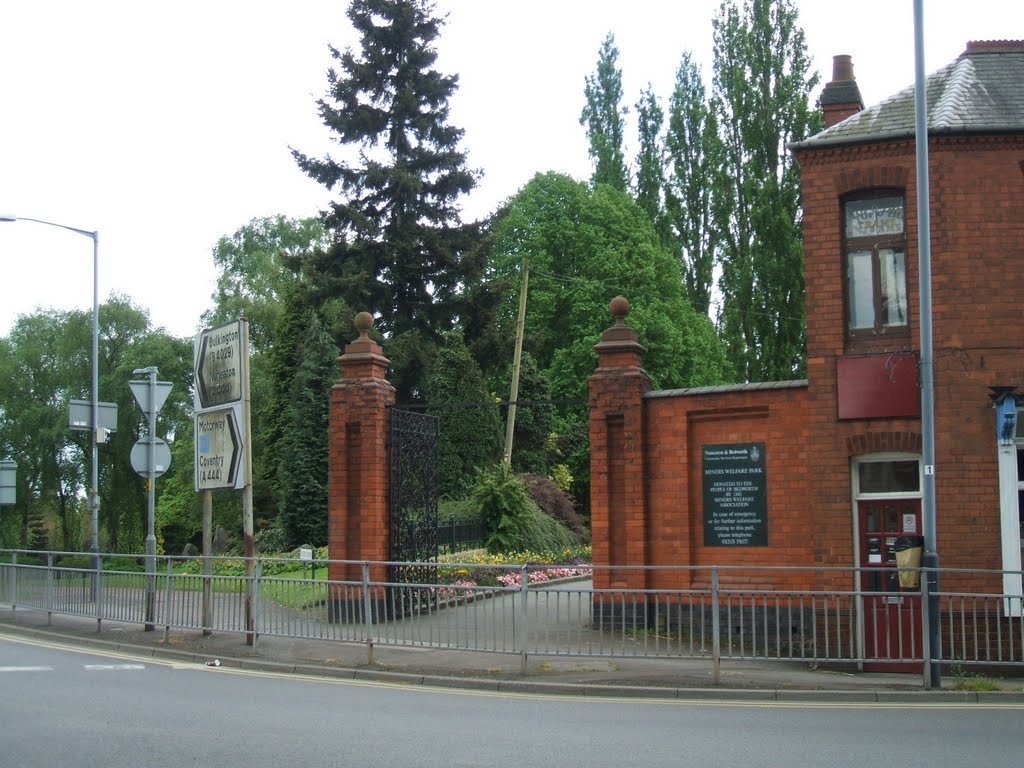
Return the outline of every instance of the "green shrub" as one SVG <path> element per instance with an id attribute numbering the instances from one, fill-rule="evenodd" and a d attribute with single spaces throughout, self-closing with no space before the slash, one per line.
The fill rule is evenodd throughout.
<path id="1" fill-rule="evenodd" d="M 105 557 L 102 561 L 102 570 L 111 571 L 129 572 L 138 573 L 145 572 L 145 564 L 142 558 L 138 557 Z M 91 567 L 91 558 L 90 563 L 89 567 Z"/>
<path id="2" fill-rule="evenodd" d="M 438 506 L 438 521 L 441 526 L 449 522 L 453 516 L 457 523 L 464 522 L 474 522 L 480 519 L 480 509 L 471 497 L 455 500 L 440 500 Z"/>
<path id="3" fill-rule="evenodd" d="M 574 501 L 569 494 L 559 489 L 551 478 L 539 475 L 526 475 L 522 478 L 532 499 L 545 514 L 566 526 L 575 536 L 578 542 L 586 542 L 589 538 L 588 533 L 580 517 L 576 514 Z"/>
<path id="4" fill-rule="evenodd" d="M 513 551 L 551 551 L 569 548 L 578 543 L 570 530 L 563 524 L 546 515 L 531 498 L 525 483 L 503 462 L 480 472 L 471 497 L 480 512 L 487 528 L 486 547 L 490 553 Z"/>
<path id="5" fill-rule="evenodd" d="M 93 558 L 89 555 L 68 555 L 60 557 L 55 557 L 54 563 L 55 567 L 86 570 L 93 568 Z M 105 565 L 104 567 L 110 568 Z"/>

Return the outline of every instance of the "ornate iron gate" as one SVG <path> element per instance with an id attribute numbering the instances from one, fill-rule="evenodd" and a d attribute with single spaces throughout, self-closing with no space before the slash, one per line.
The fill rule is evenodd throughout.
<path id="1" fill-rule="evenodd" d="M 393 407 L 391 411 L 390 444 L 390 487 L 389 516 L 390 520 L 389 559 L 396 562 L 420 562 L 436 560 L 438 555 L 437 480 L 437 463 L 436 459 L 440 420 L 438 416 Z M 392 577 L 397 581 L 413 581 L 412 574 L 395 572 Z"/>

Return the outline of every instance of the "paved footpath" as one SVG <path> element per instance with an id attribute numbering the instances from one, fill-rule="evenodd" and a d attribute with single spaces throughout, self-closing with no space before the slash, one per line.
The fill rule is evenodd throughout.
<path id="1" fill-rule="evenodd" d="M 105 620 L 97 633 L 96 620 L 54 614 L 48 624 L 47 613 L 0 605 L 0 637 L 26 638 L 135 655 L 171 658 L 202 665 L 216 659 L 222 664 L 243 668 L 400 683 L 501 691 L 585 695 L 795 701 L 853 701 L 862 702 L 919 701 L 1024 703 L 1024 679 L 999 679 L 1000 692 L 956 691 L 954 678 L 944 678 L 942 690 L 924 690 L 921 675 L 868 673 L 817 668 L 801 663 L 722 660 L 720 685 L 714 685 L 710 660 L 668 659 L 642 659 L 530 656 L 526 673 L 522 675 L 520 655 L 436 649 L 374 646 L 371 659 L 366 644 L 335 641 L 260 636 L 251 645 L 244 634 L 170 630 L 145 631 L 141 625 Z"/>

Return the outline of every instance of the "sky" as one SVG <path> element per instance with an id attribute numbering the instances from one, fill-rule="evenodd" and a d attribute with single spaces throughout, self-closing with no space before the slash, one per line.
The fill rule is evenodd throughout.
<path id="1" fill-rule="evenodd" d="M 182 0 L 170 4 L 123 0 L 36 0 L 4 3 L 0 25 L 0 215 L 36 218 L 99 233 L 99 297 L 121 294 L 149 313 L 152 324 L 182 338 L 198 331 L 201 313 L 211 306 L 216 275 L 211 254 L 216 242 L 258 216 L 313 216 L 328 206 L 331 193 L 300 173 L 289 148 L 319 157 L 338 148 L 317 116 L 315 101 L 326 93 L 330 45 L 340 49 L 357 45 L 343 0 Z M 579 122 L 586 76 L 593 72 L 603 38 L 615 34 L 627 106 L 650 84 L 666 107 L 682 53 L 687 52 L 702 66 L 710 89 L 711 23 L 721 0 L 438 0 L 437 9 L 448 18 L 437 45 L 439 71 L 459 75 L 459 88 L 451 101 L 451 123 L 462 128 L 469 166 L 484 172 L 476 190 L 461 203 L 465 220 L 485 217 L 538 173 L 559 171 L 585 181 L 592 173 L 585 133 Z M 796 0 L 812 63 L 825 84 L 831 77 L 833 55 L 850 54 L 864 103 L 870 106 L 915 82 L 913 0 Z M 7 335 L 17 316 L 41 309 L 92 309 L 92 240 L 58 228 L 20 221 L 0 223 L 0 336 Z M 930 73 L 957 58 L 969 40 L 1024 39 L 1024 3 L 1019 0 L 924 0 L 925 71 Z M 635 137 L 629 136 L 626 155 L 636 154 Z"/>

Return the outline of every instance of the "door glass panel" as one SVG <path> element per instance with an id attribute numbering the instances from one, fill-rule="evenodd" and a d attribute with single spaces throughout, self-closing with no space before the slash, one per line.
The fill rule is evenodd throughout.
<path id="1" fill-rule="evenodd" d="M 878 509 L 876 506 L 871 506 L 868 510 L 866 524 L 867 532 L 876 532 L 879 530 Z"/>
<path id="2" fill-rule="evenodd" d="M 861 493 L 917 492 L 920 490 L 919 465 L 917 460 L 908 460 L 873 462 L 861 462 L 858 466 L 859 489 Z"/>
<path id="3" fill-rule="evenodd" d="M 884 510 L 884 518 L 885 532 L 900 532 L 900 522 L 898 508 L 894 505 L 885 505 Z"/>
<path id="4" fill-rule="evenodd" d="M 901 520 L 900 522 L 901 530 L 904 534 L 915 535 L 920 534 L 918 523 L 917 510 L 914 505 L 905 504 L 902 508 L 901 513 Z"/>

